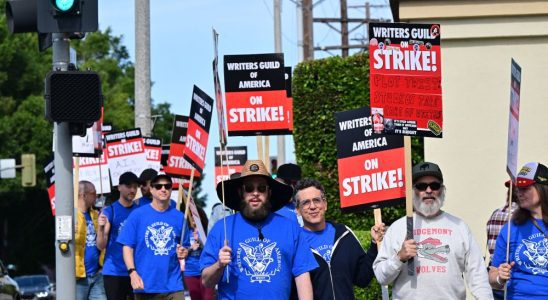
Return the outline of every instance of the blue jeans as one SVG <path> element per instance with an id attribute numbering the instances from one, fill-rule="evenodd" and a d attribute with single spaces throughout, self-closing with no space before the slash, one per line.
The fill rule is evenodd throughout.
<path id="1" fill-rule="evenodd" d="M 76 282 L 76 300 L 106 300 L 106 296 L 103 281 L 103 277 L 102 272 L 98 272 L 94 275 L 89 275 L 85 278 L 78 279 Z"/>

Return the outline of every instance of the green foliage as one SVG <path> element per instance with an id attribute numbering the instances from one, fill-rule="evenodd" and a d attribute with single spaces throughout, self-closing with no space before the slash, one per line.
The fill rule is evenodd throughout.
<path id="1" fill-rule="evenodd" d="M 371 282 L 368 287 L 364 288 L 356 287 L 354 288 L 354 292 L 356 299 L 382 299 L 381 288 L 375 278 Z M 369 247 L 371 242 L 371 238 L 370 231 L 364 231 L 360 230 L 358 231 L 354 231 L 363 248 L 367 251 L 368 247 Z"/>

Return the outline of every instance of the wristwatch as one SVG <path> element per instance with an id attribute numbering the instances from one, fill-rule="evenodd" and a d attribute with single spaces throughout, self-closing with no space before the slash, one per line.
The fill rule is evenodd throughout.
<path id="1" fill-rule="evenodd" d="M 127 271 L 129 276 L 132 272 L 133 272 L 137 270 L 134 268 L 129 268 Z"/>

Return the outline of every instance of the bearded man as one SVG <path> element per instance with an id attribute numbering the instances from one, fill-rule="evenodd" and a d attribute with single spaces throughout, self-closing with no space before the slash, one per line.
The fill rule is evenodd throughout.
<path id="1" fill-rule="evenodd" d="M 215 224 L 209 234 L 200 259 L 200 266 L 202 270 L 202 280 L 205 287 L 213 287 L 218 284 L 219 299 L 289 299 L 292 281 L 294 277 L 299 299 L 313 299 L 313 294 L 309 271 L 318 267 L 306 240 L 297 224 L 273 212 L 284 206 L 292 195 L 293 187 L 272 179 L 261 160 L 252 160 L 245 163 L 240 177 L 224 181 L 224 188 L 220 182 L 217 186 L 217 194 L 220 200 L 225 200 L 226 206 L 239 212 Z"/>
<path id="2" fill-rule="evenodd" d="M 488 281 L 487 273 L 480 249 L 469 228 L 461 219 L 441 210 L 444 202 L 446 189 L 443 180 L 443 175 L 438 165 L 430 162 L 425 162 L 414 166 L 412 171 L 414 216 L 413 239 L 406 240 L 406 217 L 399 219 L 390 226 L 385 235 L 383 242 L 373 266 L 375 276 L 381 285 L 393 284 L 392 299 L 466 299 L 465 278 L 471 292 L 476 299 L 494 299 Z M 412 258 L 415 260 L 415 275 L 409 276 L 407 269 L 407 261 Z"/>

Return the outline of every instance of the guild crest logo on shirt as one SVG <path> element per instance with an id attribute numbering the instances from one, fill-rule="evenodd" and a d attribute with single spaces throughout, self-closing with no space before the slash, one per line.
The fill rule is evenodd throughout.
<path id="1" fill-rule="evenodd" d="M 449 245 L 442 245 L 441 240 L 432 238 L 428 238 L 418 243 L 417 244 L 417 255 L 422 258 L 435 261 L 441 263 L 445 263 L 449 260 L 447 258 L 440 255 L 441 254 L 447 254 L 451 251 Z"/>
<path id="2" fill-rule="evenodd" d="M 520 265 L 524 265 L 528 269 L 534 274 L 543 274 L 548 273 L 548 240 L 544 238 L 542 234 L 536 234 L 529 237 L 529 239 L 524 239 L 517 249 L 516 254 L 516 262 Z M 539 237 L 542 238 L 537 242 L 532 240 Z M 522 260 L 523 256 L 524 256 L 528 259 Z M 520 255 L 521 252 L 524 255 Z"/>
<path id="3" fill-rule="evenodd" d="M 164 222 L 156 222 L 147 227 L 145 234 L 146 247 L 154 251 L 154 255 L 169 255 L 170 250 L 175 247 L 175 233 L 172 226 Z"/>
<path id="4" fill-rule="evenodd" d="M 91 247 L 96 246 L 96 235 L 95 228 L 92 221 L 90 220 L 91 221 L 86 221 L 86 245 L 87 247 Z"/>
<path id="5" fill-rule="evenodd" d="M 256 238 L 251 238 L 244 241 L 246 243 L 240 243 L 237 252 L 237 262 L 240 272 L 244 272 L 250 279 L 251 283 L 256 282 L 260 283 L 265 282 L 271 282 L 271 277 L 281 270 L 281 253 L 276 242 L 272 242 L 268 239 L 260 240 Z"/>

